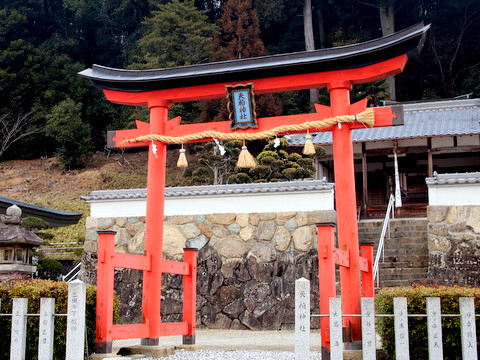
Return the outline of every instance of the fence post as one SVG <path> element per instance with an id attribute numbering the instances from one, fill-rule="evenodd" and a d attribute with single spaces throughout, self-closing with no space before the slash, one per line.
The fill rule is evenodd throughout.
<path id="1" fill-rule="evenodd" d="M 376 343 L 375 320 L 375 306 L 373 297 L 366 297 L 361 299 L 362 321 L 362 349 L 363 359 L 376 359 Z"/>
<path id="2" fill-rule="evenodd" d="M 409 338 L 408 331 L 407 302 L 407 298 L 403 297 L 394 298 L 394 318 L 395 338 L 395 342 L 396 360 L 410 360 L 409 351 Z"/>
<path id="3" fill-rule="evenodd" d="M 28 307 L 28 299 L 24 298 L 13 298 L 12 313 L 11 339 L 10 360 L 25 360 L 26 342 L 27 311 Z"/>
<path id="4" fill-rule="evenodd" d="M 86 297 L 86 284 L 79 280 L 75 280 L 69 283 L 68 294 L 67 317 L 67 327 L 66 350 L 66 359 L 71 360 L 84 360 L 85 329 L 85 319 Z"/>
<path id="5" fill-rule="evenodd" d="M 54 331 L 54 324 L 55 302 L 55 298 L 41 298 L 40 301 L 39 336 L 38 343 L 38 360 L 53 360 Z"/>
<path id="6" fill-rule="evenodd" d="M 310 281 L 302 277 L 302 278 L 295 280 L 295 360 L 310 360 Z"/>
<path id="7" fill-rule="evenodd" d="M 183 321 L 187 322 L 188 326 L 188 330 L 187 334 L 183 336 L 183 345 L 195 345 L 196 323 L 196 286 L 197 264 L 197 249 L 193 248 L 184 248 L 184 262 L 189 263 L 189 275 L 185 275 L 183 278 L 184 283 L 183 316 Z"/>
<path id="8" fill-rule="evenodd" d="M 115 236 L 116 232 L 112 231 L 98 231 L 98 248 L 97 252 L 98 256 L 97 273 L 97 286 L 96 309 L 96 353 L 111 353 L 112 349 L 112 341 L 110 331 L 113 321 L 113 307 L 114 277 L 113 256 L 115 249 Z"/>
<path id="9" fill-rule="evenodd" d="M 330 325 L 330 360 L 343 360 L 343 333 L 342 304 L 340 298 L 330 298 L 329 301 Z"/>
<path id="10" fill-rule="evenodd" d="M 474 304 L 474 297 L 461 297 L 459 300 L 460 304 L 461 326 L 461 335 L 462 351 L 463 359 L 477 359 L 477 349 L 475 311 Z"/>
<path id="11" fill-rule="evenodd" d="M 429 359 L 432 360 L 443 359 L 443 348 L 442 333 L 441 316 L 441 312 L 440 297 L 428 297 L 426 305 L 427 305 L 427 316 L 428 338 L 428 347 Z"/>

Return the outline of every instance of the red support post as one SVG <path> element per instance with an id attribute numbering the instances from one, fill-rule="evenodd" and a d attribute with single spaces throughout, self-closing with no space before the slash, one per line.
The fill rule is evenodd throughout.
<path id="1" fill-rule="evenodd" d="M 143 345 L 158 345 L 158 338 L 161 333 L 161 319 L 160 310 L 162 279 L 162 263 L 164 212 L 164 200 L 166 157 L 166 144 L 158 141 L 152 141 L 149 145 L 147 187 L 146 229 L 145 232 L 145 255 L 150 258 L 151 265 L 149 271 L 144 271 L 143 280 L 143 302 L 142 306 L 144 321 L 149 327 L 149 338 L 141 340 Z M 150 115 L 150 133 L 155 134 L 163 134 L 165 125 L 168 118 L 168 110 L 171 103 L 160 99 L 149 103 Z"/>
<path id="2" fill-rule="evenodd" d="M 361 255 L 367 262 L 367 272 L 362 271 L 362 297 L 374 297 L 374 292 L 373 269 L 373 244 L 361 244 L 360 247 Z"/>
<path id="3" fill-rule="evenodd" d="M 342 309 L 344 314 L 361 314 L 360 302 L 361 294 L 359 259 L 359 248 L 356 206 L 356 193 L 355 188 L 353 147 L 350 124 L 340 124 L 332 128 L 335 187 L 335 197 L 337 216 L 337 226 L 338 248 L 347 251 L 350 257 L 349 268 L 341 267 L 340 272 L 341 279 Z M 350 94 L 352 87 L 352 81 L 336 81 L 328 84 L 327 88 L 330 94 L 330 99 L 333 116 L 349 114 Z M 347 328 L 351 325 L 352 341 L 361 341 L 361 319 L 357 317 L 344 317 L 344 324 Z"/>
<path id="4" fill-rule="evenodd" d="M 113 323 L 113 305 L 114 283 L 114 268 L 113 263 L 115 240 L 115 236 L 116 232 L 112 231 L 98 231 L 98 249 L 97 254 L 98 258 L 97 271 L 97 288 L 96 307 L 97 311 L 96 322 L 96 353 L 100 353 L 104 354 L 111 353 L 112 349 L 112 339 L 110 330 Z"/>
<path id="5" fill-rule="evenodd" d="M 319 276 L 319 309 L 321 315 L 329 315 L 329 298 L 336 297 L 335 263 L 334 254 L 334 230 L 335 224 L 331 223 L 318 223 L 317 228 L 318 254 Z M 322 354 L 329 353 L 330 344 L 329 327 L 329 317 L 321 317 L 320 321 L 322 349 Z"/>
<path id="6" fill-rule="evenodd" d="M 189 265 L 189 274 L 183 276 L 183 322 L 186 322 L 188 327 L 187 333 L 183 337 L 183 345 L 195 345 L 196 321 L 196 286 L 197 264 L 197 249 L 191 248 L 184 248 L 184 262 Z"/>

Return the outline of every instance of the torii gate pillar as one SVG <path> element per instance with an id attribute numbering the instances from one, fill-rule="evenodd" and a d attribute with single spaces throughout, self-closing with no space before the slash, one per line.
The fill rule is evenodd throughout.
<path id="1" fill-rule="evenodd" d="M 350 268 L 340 267 L 342 301 L 344 314 L 360 314 L 360 308 L 361 286 L 360 281 L 358 229 L 356 211 L 356 193 L 355 189 L 353 145 L 350 124 L 343 124 L 340 126 L 334 126 L 332 130 L 334 170 L 336 194 L 335 198 L 337 213 L 337 229 L 338 247 L 348 252 L 350 259 Z M 330 94 L 331 109 L 334 116 L 348 113 L 350 102 L 350 95 L 353 85 L 351 81 L 340 81 L 327 84 L 327 89 Z M 353 318 L 352 325 L 352 334 L 353 340 L 361 340 L 360 318 Z M 344 323 L 347 327 L 348 319 L 344 319 Z"/>
<path id="2" fill-rule="evenodd" d="M 165 175 L 167 144 L 157 141 L 152 141 L 149 146 L 147 185 L 147 202 L 146 215 L 147 217 L 145 233 L 145 252 L 151 256 L 151 271 L 145 271 L 143 277 L 143 304 L 144 314 L 148 314 L 153 319 L 145 319 L 149 325 L 151 334 L 159 334 L 161 321 L 160 311 L 162 278 L 162 271 L 161 266 L 162 262 L 163 240 L 164 193 L 166 179 Z M 168 111 L 170 107 L 170 101 L 159 99 L 154 102 L 150 102 L 148 105 L 150 112 L 150 133 L 163 133 L 166 121 L 168 120 Z M 158 338 L 142 339 L 142 345 L 158 345 Z"/>

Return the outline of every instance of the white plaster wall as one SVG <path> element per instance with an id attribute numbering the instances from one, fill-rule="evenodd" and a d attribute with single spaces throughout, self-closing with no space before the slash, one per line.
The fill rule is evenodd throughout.
<path id="1" fill-rule="evenodd" d="M 460 146 L 476 146 L 480 145 L 480 136 L 478 135 L 469 135 L 467 136 L 458 136 L 457 139 L 457 145 Z"/>
<path id="2" fill-rule="evenodd" d="M 165 216 L 180 215 L 199 215 L 217 213 L 252 213 L 273 212 L 334 210 L 334 189 L 331 190 L 323 190 L 303 192 L 299 191 L 292 192 L 253 194 L 235 194 L 211 196 L 171 197 L 165 199 L 164 212 Z M 90 200 L 91 217 L 130 217 L 146 215 L 146 199 L 125 199 L 121 200 Z"/>
<path id="3" fill-rule="evenodd" d="M 432 147 L 433 148 L 453 147 L 454 146 L 454 142 L 453 137 L 433 137 L 431 141 Z"/>
<path id="4" fill-rule="evenodd" d="M 428 188 L 429 205 L 432 206 L 438 205 L 438 206 L 461 205 L 480 205 L 480 184 L 475 184 L 435 185 L 429 185 Z"/>

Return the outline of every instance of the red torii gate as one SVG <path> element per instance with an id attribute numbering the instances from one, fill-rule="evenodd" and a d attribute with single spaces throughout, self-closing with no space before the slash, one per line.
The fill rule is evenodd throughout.
<path id="1" fill-rule="evenodd" d="M 356 115 L 366 109 L 367 100 L 350 105 L 350 92 L 354 84 L 366 83 L 400 73 L 404 68 L 409 56 L 421 50 L 429 27 L 420 24 L 383 38 L 359 44 L 336 48 L 174 68 L 135 71 L 108 68 L 96 65 L 79 73 L 102 89 L 107 99 L 115 103 L 137 106 L 148 106 L 150 113 L 150 123 L 137 121 L 137 129 L 116 131 L 109 140 L 109 146 L 120 147 L 149 146 L 145 244 L 145 256 L 135 260 L 140 264 L 135 268 L 144 270 L 143 297 L 143 324 L 125 325 L 118 331 L 113 331 L 111 321 L 111 299 L 104 295 L 97 295 L 97 352 L 108 352 L 112 339 L 145 337 L 144 344 L 157 344 L 159 335 L 183 334 L 185 343 L 195 343 L 195 294 L 184 295 L 184 301 L 192 306 L 186 325 L 168 331 L 160 321 L 161 274 L 170 266 L 191 279 L 192 271 L 195 266 L 191 260 L 176 265 L 162 258 L 166 151 L 166 143 L 155 140 L 136 142 L 125 142 L 143 135 L 156 134 L 177 137 L 212 130 L 224 133 L 257 133 L 283 125 L 299 124 L 344 115 Z M 320 299 L 320 312 L 328 315 L 328 298 L 336 295 L 334 274 L 330 271 L 336 262 L 343 265 L 341 269 L 341 289 L 344 314 L 360 314 L 360 299 L 362 295 L 361 270 L 368 272 L 363 285 L 364 295 L 373 297 L 373 284 L 371 280 L 371 256 L 360 257 L 359 248 L 351 130 L 365 126 L 354 122 L 322 128 L 310 128 L 309 132 L 332 131 L 337 220 L 338 249 L 333 249 L 333 227 L 319 225 L 319 269 L 327 269 L 327 278 L 319 273 Z M 180 118 L 168 120 L 168 111 L 171 103 L 222 98 L 226 95 L 225 86 L 252 83 L 256 94 L 325 87 L 330 92 L 330 107 L 317 105 L 315 113 L 264 118 L 258 118 L 258 128 L 231 130 L 229 121 L 181 125 Z M 389 126 L 402 123 L 401 115 L 389 107 L 374 108 L 376 126 Z M 114 266 L 125 266 L 128 260 L 111 261 L 107 276 L 97 284 L 99 288 L 111 289 Z M 360 318 L 352 318 L 351 322 L 344 320 L 344 326 L 350 326 L 353 341 L 361 340 Z M 329 346 L 326 325 L 322 320 L 322 346 Z M 113 259 L 116 255 L 107 252 L 101 256 Z"/>

